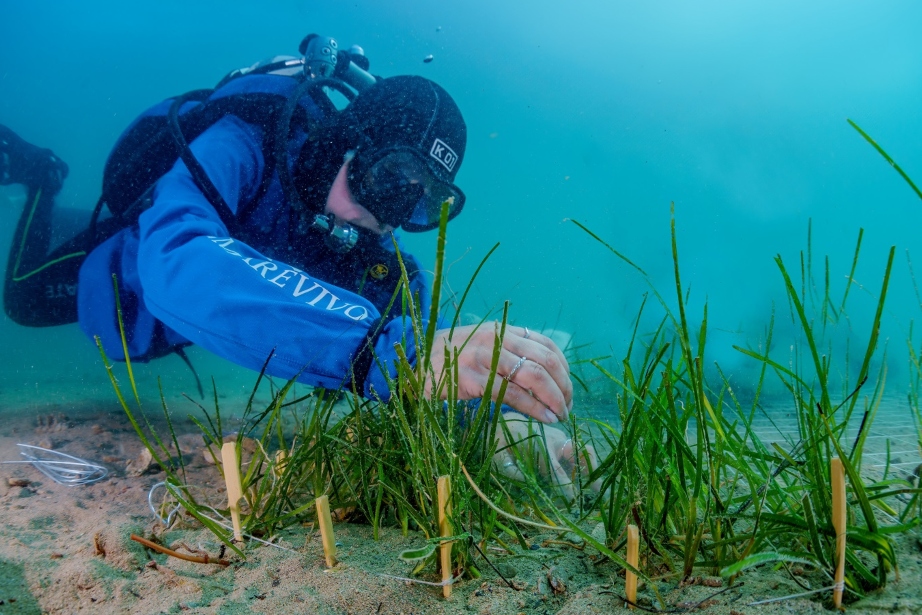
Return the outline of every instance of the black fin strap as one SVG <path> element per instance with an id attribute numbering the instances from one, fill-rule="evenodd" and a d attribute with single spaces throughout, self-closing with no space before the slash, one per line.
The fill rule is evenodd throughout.
<path id="1" fill-rule="evenodd" d="M 216 211 L 230 233 L 234 234 L 237 229 L 237 222 L 236 215 L 224 199 L 192 152 L 182 132 L 178 118 L 178 114 L 181 106 L 192 97 L 188 94 L 175 99 L 171 105 L 168 115 L 170 130 L 180 149 L 180 156 L 188 169 L 196 185 Z"/>
<path id="2" fill-rule="evenodd" d="M 173 352 L 182 359 L 191 371 L 195 379 L 200 398 L 204 400 L 203 388 L 199 377 L 193 365 L 182 347 L 176 347 Z"/>

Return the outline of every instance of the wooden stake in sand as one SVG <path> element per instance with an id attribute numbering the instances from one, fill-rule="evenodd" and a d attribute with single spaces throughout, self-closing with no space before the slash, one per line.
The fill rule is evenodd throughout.
<path id="1" fill-rule="evenodd" d="M 318 523 L 320 527 L 322 541 L 327 567 L 332 568 L 337 565 L 335 539 L 333 529 L 328 497 L 326 494 L 317 498 L 315 502 L 318 516 Z"/>
<path id="2" fill-rule="evenodd" d="M 630 524 L 627 529 L 627 562 L 636 569 L 639 567 L 639 531 L 636 525 Z M 637 577 L 635 573 L 630 570 L 626 570 L 625 581 L 625 589 L 630 608 L 633 609 L 633 605 L 637 603 Z"/>
<path id="3" fill-rule="evenodd" d="M 239 542 L 243 541 L 242 531 L 240 519 L 240 512 L 239 501 L 242 497 L 242 488 L 239 468 L 237 463 L 236 446 L 235 442 L 229 442 L 222 445 L 222 464 L 227 488 L 228 500 L 234 531 L 234 540 Z"/>
<path id="4" fill-rule="evenodd" d="M 448 519 L 450 512 L 449 504 L 450 494 L 450 483 L 449 476 L 442 476 L 438 478 L 437 486 L 438 498 L 438 516 L 439 532 L 442 537 L 448 537 L 452 535 L 451 527 Z M 448 541 L 443 541 L 440 546 L 440 558 L 443 584 L 443 597 L 450 598 L 452 586 L 446 582 L 452 579 L 451 561 L 452 543 Z"/>
<path id="5" fill-rule="evenodd" d="M 844 573 L 846 554 L 846 517 L 847 513 L 845 487 L 845 475 L 842 460 L 837 457 L 831 460 L 832 513 L 833 517 L 833 525 L 836 535 L 836 549 L 837 563 L 834 578 L 835 586 L 833 598 L 836 609 L 841 608 L 844 589 Z"/>
<path id="6" fill-rule="evenodd" d="M 273 469 L 274 473 L 277 478 L 281 478 L 284 473 L 287 462 L 287 450 L 281 449 L 276 452 L 275 459 L 275 465 Z"/>

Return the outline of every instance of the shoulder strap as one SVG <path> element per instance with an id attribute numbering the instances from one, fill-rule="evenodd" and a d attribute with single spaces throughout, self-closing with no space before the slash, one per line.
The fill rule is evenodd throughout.
<path id="1" fill-rule="evenodd" d="M 178 117 L 180 107 L 191 98 L 190 94 L 197 94 L 193 92 L 177 98 L 172 103 L 168 113 L 168 124 L 173 137 L 180 147 L 180 156 L 189 170 L 191 175 L 197 186 L 213 206 L 224 224 L 233 235 L 237 228 L 237 219 L 233 211 L 224 199 L 190 149 L 180 126 Z"/>
<path id="2" fill-rule="evenodd" d="M 197 185 L 212 204 L 229 230 L 239 230 L 242 221 L 246 219 L 268 191 L 274 175 L 277 171 L 285 194 L 296 207 L 300 202 L 290 176 L 287 148 L 294 118 L 309 131 L 313 126 L 313 119 L 299 106 L 299 102 L 307 93 L 316 100 L 313 94 L 334 80 L 323 80 L 325 83 L 305 82 L 297 85 L 286 98 L 279 93 L 257 92 L 230 95 L 224 98 L 206 102 L 202 108 L 201 117 L 196 118 L 197 126 L 190 132 L 196 136 L 225 115 L 234 115 L 246 122 L 261 126 L 264 132 L 263 152 L 265 164 L 261 182 L 254 196 L 248 203 L 239 205 L 236 215 L 226 203 L 188 146 L 180 123 L 179 110 L 184 102 L 183 97 L 174 101 L 168 114 L 170 129 L 180 148 L 180 155 Z"/>

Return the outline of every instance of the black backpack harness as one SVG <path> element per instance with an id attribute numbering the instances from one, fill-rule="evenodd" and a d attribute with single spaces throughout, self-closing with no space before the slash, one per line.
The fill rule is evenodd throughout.
<path id="1" fill-rule="evenodd" d="M 340 80 L 327 78 L 299 82 L 287 96 L 280 92 L 249 92 L 221 95 L 221 89 L 244 74 L 237 73 L 225 79 L 214 89 L 195 90 L 167 100 L 143 113 L 121 136 L 110 154 L 104 170 L 102 194 L 95 207 L 90 222 L 91 249 L 119 229 L 131 226 L 151 203 L 151 192 L 157 181 L 180 159 L 185 163 L 195 183 L 232 234 L 240 234 L 242 225 L 265 194 L 276 170 L 285 193 L 293 207 L 304 207 L 290 175 L 287 146 L 293 125 L 302 126 L 308 132 L 316 125 L 318 118 L 312 117 L 299 102 L 307 95 L 324 118 L 337 112 L 323 88 L 335 89 L 350 100 L 356 95 Z M 266 136 L 263 144 L 266 166 L 256 196 L 235 214 L 227 204 L 189 147 L 189 143 L 226 116 L 235 116 L 247 123 L 262 127 Z M 97 229 L 104 206 L 118 222 L 101 234 Z M 270 74 L 294 61 L 290 60 L 268 64 L 245 74 Z M 279 79 L 295 79 L 291 77 L 275 77 Z"/>

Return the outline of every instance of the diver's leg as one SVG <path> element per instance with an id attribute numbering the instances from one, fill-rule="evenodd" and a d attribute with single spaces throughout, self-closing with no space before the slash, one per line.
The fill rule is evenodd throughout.
<path id="1" fill-rule="evenodd" d="M 77 322 L 77 303 L 76 292 L 79 269 L 86 256 L 87 238 L 86 233 L 81 233 L 49 253 L 54 202 L 53 193 L 39 188 L 30 188 L 24 209 L 16 228 L 8 259 L 4 287 L 4 308 L 8 316 L 17 323 L 28 326 L 51 326 Z"/>
<path id="2" fill-rule="evenodd" d="M 50 248 L 54 199 L 68 173 L 68 166 L 50 150 L 37 147 L 26 141 L 6 126 L 0 125 L 0 185 L 23 184 L 29 189 L 26 204 L 16 228 L 8 260 L 4 284 L 4 309 L 14 321 L 31 326 L 48 326 L 76 321 L 76 281 L 80 265 L 85 257 L 85 251 L 79 248 L 84 244 L 69 241 L 49 255 Z"/>

